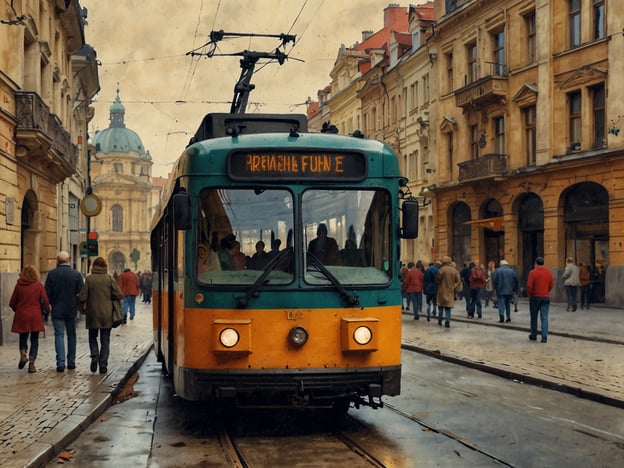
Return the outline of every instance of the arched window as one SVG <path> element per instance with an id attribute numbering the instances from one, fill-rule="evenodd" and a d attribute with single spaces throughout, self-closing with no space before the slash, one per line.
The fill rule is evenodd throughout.
<path id="1" fill-rule="evenodd" d="M 123 232 L 123 208 L 119 205 L 112 205 L 112 232 Z"/>
<path id="2" fill-rule="evenodd" d="M 465 223 L 471 219 L 471 211 L 469 206 L 463 202 L 457 202 L 452 209 L 452 245 L 451 247 L 452 257 L 456 264 L 461 267 L 462 263 L 471 259 L 471 226 Z"/>

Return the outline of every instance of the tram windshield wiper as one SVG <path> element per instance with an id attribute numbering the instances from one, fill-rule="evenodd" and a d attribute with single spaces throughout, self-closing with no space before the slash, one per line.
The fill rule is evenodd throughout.
<path id="1" fill-rule="evenodd" d="M 281 264 L 283 259 L 287 257 L 291 253 L 293 249 L 291 246 L 279 252 L 275 257 L 273 257 L 266 266 L 263 272 L 246 292 L 243 296 L 239 296 L 235 298 L 237 307 L 242 308 L 247 307 L 249 301 L 260 288 L 266 284 L 268 284 L 268 276 L 277 266 Z"/>
<path id="2" fill-rule="evenodd" d="M 347 306 L 352 307 L 359 305 L 359 299 L 357 295 L 347 292 L 343 285 L 339 281 L 314 254 L 308 252 L 307 257 L 312 265 L 329 280 L 332 284 L 338 291 L 341 297 Z"/>

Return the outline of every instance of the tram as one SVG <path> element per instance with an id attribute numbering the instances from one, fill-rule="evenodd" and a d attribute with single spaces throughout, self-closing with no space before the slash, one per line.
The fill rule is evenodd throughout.
<path id="1" fill-rule="evenodd" d="M 174 165 L 150 230 L 153 265 L 153 320 L 154 350 L 173 383 L 176 393 L 186 400 L 227 400 L 241 407 L 253 406 L 348 409 L 350 404 L 380 407 L 382 396 L 400 394 L 401 299 L 399 278 L 399 239 L 417 236 L 418 204 L 405 190 L 406 180 L 400 176 L 397 157 L 388 146 L 378 141 L 327 133 L 307 133 L 305 115 L 208 114 L 193 140 Z"/>

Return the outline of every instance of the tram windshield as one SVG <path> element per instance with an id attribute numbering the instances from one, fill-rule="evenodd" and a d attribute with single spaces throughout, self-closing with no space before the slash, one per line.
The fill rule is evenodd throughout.
<path id="1" fill-rule="evenodd" d="M 340 284 L 347 285 L 383 284 L 390 280 L 391 274 L 389 267 L 391 255 L 390 201 L 388 192 L 377 190 L 329 190 L 309 189 L 302 194 L 303 249 L 307 252 L 306 259 L 305 282 L 315 285 L 331 283 L 325 272 L 313 265 L 317 262 L 310 261 L 313 255 Z"/>
<path id="2" fill-rule="evenodd" d="M 323 286 L 331 284 L 333 279 L 343 285 L 385 284 L 390 280 L 389 261 L 391 257 L 390 202 L 389 193 L 381 190 L 344 190 L 308 189 L 301 195 L 301 227 L 295 224 L 297 204 L 291 191 L 284 189 L 244 188 L 226 189 L 205 189 L 200 195 L 197 240 L 197 277 L 200 282 L 215 285 L 254 285 L 263 274 L 262 286 L 286 285 L 294 282 L 295 258 L 302 258 L 305 269 L 305 282 L 310 285 Z"/>

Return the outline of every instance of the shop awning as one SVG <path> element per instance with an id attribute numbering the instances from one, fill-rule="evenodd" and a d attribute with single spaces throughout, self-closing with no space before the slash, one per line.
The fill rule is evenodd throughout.
<path id="1" fill-rule="evenodd" d="M 489 229 L 493 231 L 499 232 L 503 230 L 503 216 L 499 217 L 494 217 L 475 220 L 467 221 L 463 224 L 474 225 L 480 227 Z"/>

